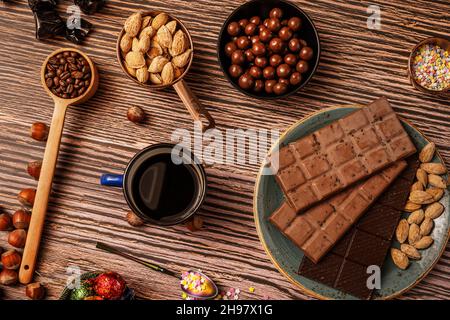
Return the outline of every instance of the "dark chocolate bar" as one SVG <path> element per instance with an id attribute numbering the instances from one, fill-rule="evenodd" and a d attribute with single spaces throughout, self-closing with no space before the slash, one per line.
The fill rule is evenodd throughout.
<path id="1" fill-rule="evenodd" d="M 270 161 L 278 183 L 282 189 L 288 202 L 295 211 L 299 212 L 358 182 L 383 169 L 397 161 L 415 153 L 416 149 L 386 98 L 381 98 L 366 106 L 282 148 L 278 152 L 273 154 Z"/>
<path id="2" fill-rule="evenodd" d="M 362 299 L 371 299 L 374 290 L 368 288 L 366 283 L 368 278 L 367 267 L 375 264 L 382 268 L 398 223 L 402 215 L 402 210 L 407 200 L 414 177 L 411 173 L 416 171 L 419 166 L 418 156 L 417 155 L 407 158 L 408 166 L 387 190 L 363 216 L 357 223 L 319 263 L 315 264 L 305 256 L 300 265 L 299 274 L 316 281 Z M 395 195 L 395 201 L 392 201 L 391 195 Z"/>

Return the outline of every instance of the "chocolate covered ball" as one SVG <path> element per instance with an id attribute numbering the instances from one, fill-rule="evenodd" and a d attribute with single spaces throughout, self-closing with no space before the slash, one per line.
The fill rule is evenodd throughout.
<path id="1" fill-rule="evenodd" d="M 275 53 L 279 53 L 283 51 L 284 47 L 283 41 L 279 38 L 277 37 L 271 39 L 269 45 L 270 50 Z"/>
<path id="2" fill-rule="evenodd" d="M 300 50 L 300 54 L 299 55 L 302 60 L 309 60 L 313 57 L 313 53 L 314 53 L 312 48 L 305 46 Z"/>
<path id="3" fill-rule="evenodd" d="M 266 79 L 273 79 L 275 76 L 276 71 L 274 67 L 270 66 L 268 66 L 263 69 L 263 77 Z"/>
<path id="4" fill-rule="evenodd" d="M 257 25 L 256 25 L 253 23 L 249 23 L 245 28 L 245 30 L 244 31 L 247 36 L 252 36 L 256 33 L 257 29 Z"/>
<path id="5" fill-rule="evenodd" d="M 270 19 L 268 18 L 264 20 L 263 24 L 267 29 L 268 27 L 268 26 Z"/>
<path id="6" fill-rule="evenodd" d="M 225 54 L 230 57 L 231 57 L 232 53 L 237 50 L 237 47 L 235 43 L 234 42 L 230 42 L 225 45 Z"/>
<path id="7" fill-rule="evenodd" d="M 257 42 L 260 42 L 260 40 L 259 36 L 255 35 L 256 36 L 253 36 L 250 38 L 251 42 L 252 45 Z"/>
<path id="8" fill-rule="evenodd" d="M 302 79 L 302 75 L 298 72 L 293 72 L 291 75 L 289 80 L 291 85 L 296 86 L 301 83 Z"/>
<path id="9" fill-rule="evenodd" d="M 263 80 L 256 80 L 254 86 L 253 90 L 255 91 L 253 92 L 259 93 L 263 91 L 265 86 L 265 85 Z"/>
<path id="10" fill-rule="evenodd" d="M 288 46 L 289 50 L 294 53 L 296 53 L 300 51 L 301 47 L 301 43 L 299 39 L 297 38 L 293 38 L 289 41 Z"/>
<path id="11" fill-rule="evenodd" d="M 268 28 L 264 27 L 263 27 L 260 32 L 259 35 L 260 40 L 265 43 L 269 42 L 272 38 L 272 33 Z"/>
<path id="12" fill-rule="evenodd" d="M 290 83 L 289 79 L 285 78 L 281 78 L 277 81 L 280 83 L 284 84 L 288 86 L 290 85 Z"/>
<path id="13" fill-rule="evenodd" d="M 240 65 L 244 64 L 245 60 L 245 56 L 242 50 L 237 50 L 232 53 L 231 58 L 232 64 Z"/>
<path id="14" fill-rule="evenodd" d="M 231 76 L 231 77 L 236 78 L 240 77 L 242 75 L 243 71 L 242 67 L 240 65 L 236 65 L 234 64 L 229 67 L 229 72 Z"/>
<path id="15" fill-rule="evenodd" d="M 297 56 L 295 54 L 289 53 L 285 55 L 284 60 L 285 63 L 292 67 L 296 65 L 297 63 Z"/>
<path id="16" fill-rule="evenodd" d="M 266 51 L 266 47 L 263 43 L 259 42 L 255 43 L 254 43 L 252 47 L 252 51 L 255 56 L 260 56 L 265 55 Z"/>
<path id="17" fill-rule="evenodd" d="M 273 93 L 273 88 L 277 82 L 276 80 L 269 80 L 265 81 L 265 92 L 269 94 Z"/>
<path id="18" fill-rule="evenodd" d="M 249 20 L 245 19 L 240 19 L 238 23 L 241 28 L 243 29 L 249 24 Z"/>
<path id="19" fill-rule="evenodd" d="M 309 68 L 309 66 L 308 62 L 304 60 L 301 60 L 297 63 L 296 67 L 296 71 L 302 74 L 307 72 Z"/>
<path id="20" fill-rule="evenodd" d="M 253 16 L 252 18 L 251 16 L 250 23 L 252 23 L 256 25 L 262 24 L 261 23 L 261 18 L 258 16 Z"/>
<path id="21" fill-rule="evenodd" d="M 251 75 L 254 79 L 258 79 L 262 78 L 263 73 L 262 72 L 261 68 L 260 68 L 256 66 L 252 66 L 253 67 L 250 67 L 249 71 L 250 77 Z"/>
<path id="22" fill-rule="evenodd" d="M 279 38 L 284 41 L 287 41 L 291 39 L 293 35 L 293 34 L 292 30 L 288 27 L 282 27 L 278 34 Z"/>
<path id="23" fill-rule="evenodd" d="M 267 28 L 271 31 L 274 32 L 278 32 L 280 30 L 281 26 L 280 21 L 277 19 L 272 18 L 270 19 L 269 19 Z"/>
<path id="24" fill-rule="evenodd" d="M 286 93 L 287 92 L 288 86 L 286 84 L 278 82 L 278 83 L 275 84 L 273 88 L 273 92 L 277 95 L 282 95 Z"/>
<path id="25" fill-rule="evenodd" d="M 287 24 L 290 29 L 295 32 L 300 30 L 302 25 L 302 20 L 298 17 L 293 17 L 289 19 Z"/>
<path id="26" fill-rule="evenodd" d="M 263 56 L 260 56 L 255 58 L 254 63 L 255 65 L 261 68 L 265 68 L 267 66 L 268 62 L 267 58 Z"/>
<path id="27" fill-rule="evenodd" d="M 283 11 L 279 8 L 274 8 L 270 11 L 269 15 L 271 19 L 272 18 L 281 19 L 283 16 Z"/>
<path id="28" fill-rule="evenodd" d="M 271 66 L 276 67 L 282 63 L 283 62 L 283 58 L 278 54 L 275 54 L 270 57 L 269 62 Z"/>
<path id="29" fill-rule="evenodd" d="M 245 73 L 239 77 L 239 79 L 238 83 L 241 88 L 245 90 L 248 90 L 253 88 L 254 86 L 254 80 L 249 74 Z"/>
<path id="30" fill-rule="evenodd" d="M 227 31 L 229 35 L 235 37 L 233 36 L 238 36 L 240 34 L 241 28 L 237 22 L 232 22 L 228 25 L 227 30 Z"/>
<path id="31" fill-rule="evenodd" d="M 277 67 L 276 74 L 277 72 L 278 77 L 282 78 L 286 78 L 290 76 L 291 71 L 291 67 L 288 64 L 284 63 Z"/>
<path id="32" fill-rule="evenodd" d="M 245 57 L 247 62 L 253 62 L 255 58 L 255 56 L 252 51 L 251 49 L 247 49 L 244 53 Z"/>
<path id="33" fill-rule="evenodd" d="M 236 40 L 236 44 L 239 49 L 248 49 L 246 48 L 250 47 L 251 43 L 250 39 L 246 36 L 241 36 Z"/>

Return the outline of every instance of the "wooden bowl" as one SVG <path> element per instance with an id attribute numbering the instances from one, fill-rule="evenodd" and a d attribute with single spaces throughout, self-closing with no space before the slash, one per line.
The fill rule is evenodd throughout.
<path id="1" fill-rule="evenodd" d="M 426 39 L 425 39 L 420 42 L 416 45 L 414 47 L 411 51 L 408 62 L 408 74 L 411 84 L 417 89 L 425 93 L 431 94 L 436 96 L 447 95 L 450 91 L 450 86 L 442 90 L 433 90 L 426 88 L 422 86 L 414 79 L 413 62 L 415 56 L 419 48 L 424 45 L 428 44 L 432 44 L 437 45 L 450 53 L 450 41 L 446 39 L 438 37 L 431 37 Z"/>

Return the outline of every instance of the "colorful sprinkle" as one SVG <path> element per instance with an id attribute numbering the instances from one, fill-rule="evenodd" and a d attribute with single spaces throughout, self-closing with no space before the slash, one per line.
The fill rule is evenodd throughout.
<path id="1" fill-rule="evenodd" d="M 423 87 L 430 90 L 440 91 L 450 87 L 450 53 L 437 45 L 431 44 L 426 44 L 420 47 L 419 47 L 413 59 L 413 77 L 416 82 Z"/>

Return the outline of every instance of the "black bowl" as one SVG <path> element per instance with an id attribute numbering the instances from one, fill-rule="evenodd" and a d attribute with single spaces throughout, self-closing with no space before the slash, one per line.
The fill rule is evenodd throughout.
<path id="1" fill-rule="evenodd" d="M 320 39 L 317 30 L 310 17 L 301 9 L 292 3 L 284 0 L 253 0 L 245 3 L 233 11 L 224 24 L 220 32 L 217 47 L 218 57 L 221 68 L 225 76 L 232 85 L 240 91 L 249 96 L 262 99 L 275 99 L 284 98 L 293 94 L 305 86 L 310 80 L 318 67 L 320 55 Z M 230 58 L 225 54 L 224 49 L 225 45 L 233 39 L 228 33 L 227 28 L 228 24 L 234 21 L 238 21 L 245 18 L 249 19 L 254 16 L 259 16 L 264 19 L 268 17 L 271 9 L 276 7 L 281 8 L 284 13 L 284 17 L 289 17 L 297 16 L 302 19 L 302 28 L 299 32 L 300 38 L 304 39 L 314 51 L 314 55 L 312 59 L 308 61 L 310 67 L 308 72 L 304 73 L 302 82 L 294 88 L 290 87 L 289 91 L 282 95 L 268 94 L 264 91 L 260 93 L 256 93 L 245 90 L 239 87 L 237 80 L 231 77 L 228 70 L 231 64 Z"/>

